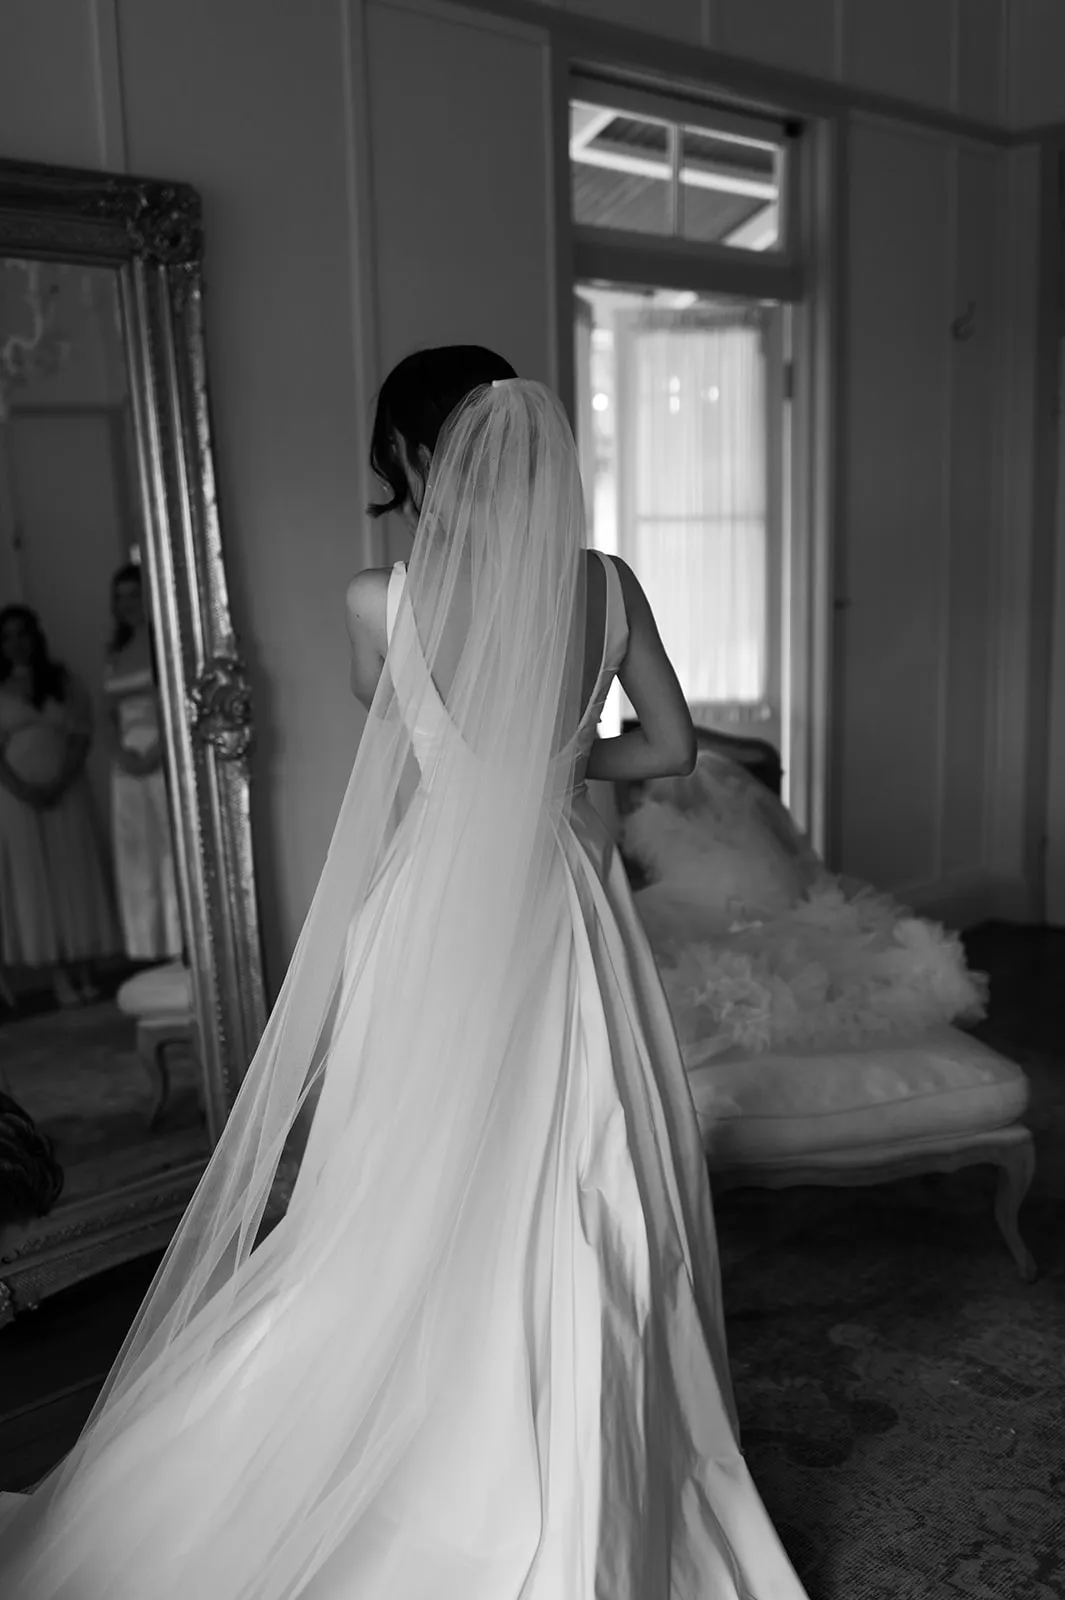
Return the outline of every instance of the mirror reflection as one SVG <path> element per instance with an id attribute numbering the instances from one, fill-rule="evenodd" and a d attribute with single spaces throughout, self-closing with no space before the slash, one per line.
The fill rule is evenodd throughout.
<path id="1" fill-rule="evenodd" d="M 153 622 L 143 567 L 142 502 L 118 280 L 111 268 L 0 257 L 0 1087 L 51 1141 L 65 1178 L 60 1205 L 68 1205 L 208 1154 L 177 879 Z M 0 1255 L 25 1231 L 26 1219 L 15 1219 Z"/>

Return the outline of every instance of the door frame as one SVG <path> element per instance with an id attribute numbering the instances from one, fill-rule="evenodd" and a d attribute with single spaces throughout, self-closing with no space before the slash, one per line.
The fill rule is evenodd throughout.
<path id="1" fill-rule="evenodd" d="M 1044 862 L 1045 918 L 1050 926 L 1065 927 L 1065 322 L 1058 321 L 1058 384 L 1056 410 L 1056 474 L 1051 640 L 1050 702 L 1049 706 L 1046 835 Z"/>
<path id="2" fill-rule="evenodd" d="M 785 517 L 781 655 L 783 796 L 797 823 L 830 866 L 837 863 L 839 820 L 839 765 L 834 737 L 838 545 L 836 529 L 845 469 L 839 397 L 845 371 L 843 286 L 846 153 L 846 113 L 805 119 L 790 167 L 794 250 L 781 261 L 720 261 L 685 246 L 671 268 L 675 284 L 662 277 L 667 255 L 663 240 L 644 245 L 593 241 L 572 222 L 569 144 L 569 102 L 582 66 L 556 41 L 551 41 L 547 77 L 552 145 L 549 221 L 552 238 L 551 300 L 555 325 L 552 377 L 577 431 L 573 304 L 577 282 L 598 277 L 617 283 L 653 283 L 726 295 L 764 294 L 791 306 L 790 389 L 790 459 L 782 465 L 792 484 L 790 515 Z M 791 108 L 781 106 L 781 118 L 792 118 Z"/>

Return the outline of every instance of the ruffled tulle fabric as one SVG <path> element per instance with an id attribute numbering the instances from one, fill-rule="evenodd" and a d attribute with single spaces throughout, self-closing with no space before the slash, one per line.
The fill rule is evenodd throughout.
<path id="1" fill-rule="evenodd" d="M 625 822 L 622 846 L 652 881 L 634 896 L 666 990 L 686 1065 L 689 1069 L 732 1047 L 753 1055 L 764 1051 L 849 1049 L 910 1039 L 936 1027 L 982 1016 L 986 1000 L 986 978 L 969 970 L 960 938 L 933 921 L 914 916 L 889 896 L 829 874 L 776 800 L 733 764 L 701 757 L 697 777 L 647 797 Z"/>

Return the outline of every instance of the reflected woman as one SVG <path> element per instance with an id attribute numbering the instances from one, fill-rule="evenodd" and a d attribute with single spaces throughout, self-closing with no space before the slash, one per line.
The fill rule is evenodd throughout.
<path id="1" fill-rule="evenodd" d="M 169 800 L 163 763 L 161 715 L 153 644 L 145 608 L 140 567 L 130 563 L 113 575 L 111 593 L 113 631 L 105 668 L 104 685 L 114 736 L 112 779 L 112 817 L 115 870 L 125 952 L 131 960 L 148 962 L 175 959 L 182 954 L 182 935 L 176 884 Z"/>
<path id="2" fill-rule="evenodd" d="M 91 706 L 86 691 L 63 665 L 53 659 L 36 613 L 18 604 L 0 611 L 0 965 L 51 970 L 55 999 L 65 1007 L 98 998 L 89 973 L 92 962 L 117 953 L 119 941 L 104 849 L 85 769 L 92 736 Z"/>

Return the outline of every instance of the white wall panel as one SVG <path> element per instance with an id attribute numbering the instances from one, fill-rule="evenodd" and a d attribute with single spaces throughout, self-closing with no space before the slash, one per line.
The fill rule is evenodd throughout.
<path id="1" fill-rule="evenodd" d="M 535 38 L 375 3 L 368 16 L 379 338 L 383 371 L 417 347 L 472 342 L 496 349 L 525 376 L 549 380 L 554 339 L 550 315 L 554 255 L 549 212 L 548 80 L 546 50 Z"/>
<path id="2" fill-rule="evenodd" d="M 1054 525 L 1054 576 L 1052 600 L 1051 693 L 1049 720 L 1047 806 L 1047 848 L 1045 892 L 1047 920 L 1056 927 L 1065 928 L 1065 409 L 1059 409 L 1056 443 L 1056 454 L 1058 477 Z M 1058 348 L 1059 368 L 1059 394 L 1065 394 L 1065 337 L 1059 332 Z"/>
<path id="3" fill-rule="evenodd" d="M 839 838 L 842 868 L 888 889 L 928 882 L 938 872 L 941 643 L 945 607 L 946 478 L 953 259 L 948 145 L 898 127 L 862 122 L 853 129 L 849 176 L 847 366 L 843 409 L 849 473 L 843 513 L 843 591 L 847 601 L 837 665 L 841 799 Z"/>
<path id="4" fill-rule="evenodd" d="M 831 79 L 836 72 L 835 47 L 837 0 L 808 0 L 799 7 L 791 0 L 715 0 L 713 46 L 727 53 L 822 78 Z"/>
<path id="5" fill-rule="evenodd" d="M 999 310 L 996 344 L 996 535 L 993 578 L 995 605 L 992 621 L 993 663 L 989 696 L 992 731 L 987 776 L 990 811 L 986 856 L 995 875 L 1011 896 L 1016 916 L 1032 915 L 1030 871 L 1032 835 L 1041 825 L 1045 794 L 1034 794 L 1028 779 L 1031 731 L 1029 720 L 1033 689 L 1033 605 L 1042 605 L 1047 596 L 1033 594 L 1033 553 L 1036 515 L 1035 442 L 1043 420 L 1036 411 L 1038 341 L 1044 332 L 1039 321 L 1039 251 L 1040 159 L 1036 146 L 1009 150 L 1002 158 L 996 253 Z"/>
<path id="6" fill-rule="evenodd" d="M 707 8 L 704 0 L 562 0 L 564 9 L 619 26 L 643 30 L 661 37 L 677 38 L 693 43 L 707 43 L 705 35 Z"/>
<path id="7" fill-rule="evenodd" d="M 956 54 L 956 103 L 952 108 L 960 114 L 984 122 L 1003 123 L 1007 116 L 1006 96 L 1009 78 L 1005 56 L 1007 45 L 1006 13 L 1010 0 L 955 0 Z"/>
<path id="8" fill-rule="evenodd" d="M 98 167 L 104 162 L 101 133 L 104 121 L 97 63 L 96 7 L 81 0 L 2 0 L 0 7 L 0 154 L 9 159 Z"/>
<path id="9" fill-rule="evenodd" d="M 995 261 L 1000 155 L 964 148 L 956 154 L 956 263 L 953 311 L 964 318 L 972 308 L 971 318 L 958 326 L 964 336 L 951 344 L 950 493 L 945 570 L 948 600 L 943 660 L 941 843 L 939 877 L 948 880 L 980 869 L 984 861 L 988 799 L 986 784 L 989 730 L 989 694 L 992 667 L 990 620 L 995 609 L 991 578 L 997 527 L 995 510 L 996 338 L 998 315 Z"/>
<path id="10" fill-rule="evenodd" d="M 950 107 L 953 92 L 955 19 L 954 0 L 843 0 L 844 38 L 843 78 L 849 83 L 873 91 L 942 108 Z"/>
<path id="11" fill-rule="evenodd" d="M 1014 127 L 1027 128 L 1065 120 L 1065 4 L 1060 0 L 1011 0 L 1010 25 L 1010 91 L 1009 120 Z"/>

